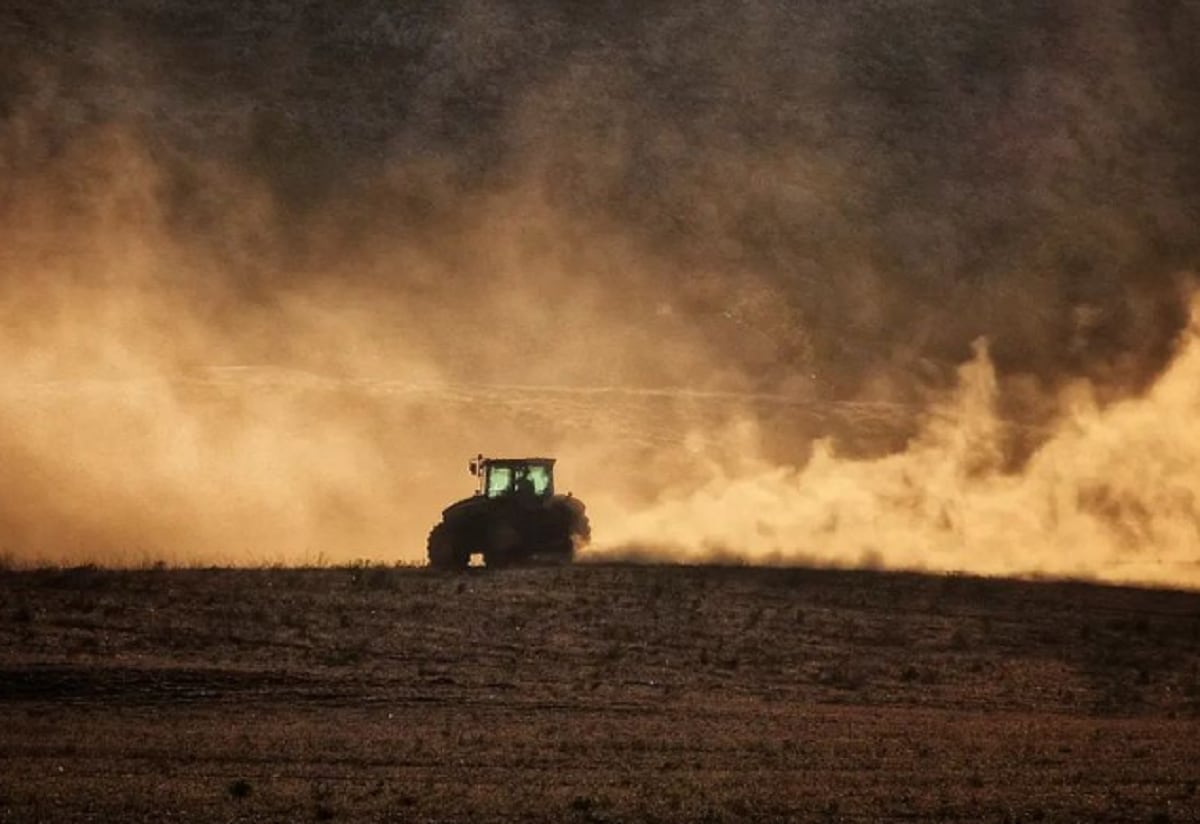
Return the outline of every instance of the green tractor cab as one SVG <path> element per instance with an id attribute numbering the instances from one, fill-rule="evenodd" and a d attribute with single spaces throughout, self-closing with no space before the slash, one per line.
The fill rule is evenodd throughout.
<path id="1" fill-rule="evenodd" d="M 554 495 L 553 476 L 554 459 L 540 458 L 516 459 L 486 459 L 481 457 L 471 461 L 469 467 L 472 474 L 476 475 L 479 485 L 476 493 L 491 498 L 499 498 L 516 494 L 531 494 L 542 498 Z"/>
<path id="2" fill-rule="evenodd" d="M 477 487 L 474 496 L 456 502 L 443 510 L 442 519 L 431 531 L 428 541 L 429 565 L 435 569 L 454 570 L 469 567 L 472 556 L 479 555 L 488 567 L 543 561 L 563 563 L 572 561 L 576 550 L 590 540 L 590 527 L 583 503 L 569 494 L 555 494 L 553 473 L 555 458 L 487 458 L 480 455 L 470 461 L 469 470 L 476 477 Z"/>

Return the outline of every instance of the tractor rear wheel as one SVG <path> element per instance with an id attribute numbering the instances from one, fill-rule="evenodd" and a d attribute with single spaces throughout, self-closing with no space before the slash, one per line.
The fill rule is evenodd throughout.
<path id="1" fill-rule="evenodd" d="M 436 525 L 431 531 L 428 538 L 427 549 L 429 566 L 435 570 L 454 571 L 465 569 L 469 566 L 470 558 L 469 550 L 459 546 L 454 534 L 447 524 L 443 522 Z"/>
<path id="2" fill-rule="evenodd" d="M 581 513 L 575 518 L 571 528 L 573 549 L 576 544 L 585 545 L 590 542 L 591 536 L 591 531 L 590 520 L 587 515 Z"/>

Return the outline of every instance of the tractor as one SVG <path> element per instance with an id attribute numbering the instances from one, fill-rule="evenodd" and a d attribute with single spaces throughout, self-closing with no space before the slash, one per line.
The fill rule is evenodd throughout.
<path id="1" fill-rule="evenodd" d="M 540 561 L 564 564 L 572 560 L 576 550 L 590 540 L 590 527 L 583 502 L 569 494 L 555 494 L 553 474 L 555 460 L 550 458 L 486 458 L 481 454 L 469 462 L 469 470 L 477 479 L 475 495 L 456 502 L 443 510 L 441 522 L 434 526 L 428 537 L 428 565 L 438 570 L 458 570 L 469 567 L 473 555 L 480 555 L 486 567 L 497 567 Z"/>

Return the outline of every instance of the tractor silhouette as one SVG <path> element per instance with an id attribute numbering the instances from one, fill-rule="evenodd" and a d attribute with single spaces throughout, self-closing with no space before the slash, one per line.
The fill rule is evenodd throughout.
<path id="1" fill-rule="evenodd" d="M 430 532 L 428 540 L 429 566 L 441 570 L 466 569 L 474 555 L 481 555 L 486 566 L 495 567 L 540 561 L 566 563 L 573 559 L 575 551 L 590 539 L 590 527 L 583 502 L 569 494 L 555 494 L 553 472 L 555 460 L 551 458 L 487 458 L 480 455 L 469 463 L 469 469 L 478 481 L 476 493 L 447 507 L 442 513 L 442 520 Z"/>

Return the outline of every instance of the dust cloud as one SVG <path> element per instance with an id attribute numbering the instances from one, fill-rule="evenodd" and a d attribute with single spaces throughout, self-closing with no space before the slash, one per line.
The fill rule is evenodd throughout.
<path id="1" fill-rule="evenodd" d="M 742 442 L 743 465 L 733 472 L 714 466 L 701 487 L 680 493 L 665 488 L 657 505 L 622 517 L 620 507 L 596 516 L 600 523 L 616 524 L 604 534 L 616 547 L 599 555 L 612 559 L 792 563 L 957 572 L 1089 577 L 1184 587 L 1200 587 L 1200 469 L 1200 445 L 1193 414 L 1200 397 L 1200 312 L 1196 312 L 1173 363 L 1145 396 L 1100 408 L 1088 383 L 1064 392 L 1063 417 L 1017 472 L 1007 468 L 1006 453 L 1012 440 L 1008 425 L 997 415 L 998 377 L 982 340 L 972 361 L 961 368 L 958 391 L 936 408 L 904 451 L 872 459 L 839 457 L 831 443 L 819 441 L 810 460 L 800 467 L 778 466 L 757 458 L 753 425 L 733 437 Z"/>
<path id="2" fill-rule="evenodd" d="M 314 2 L 289 6 L 125 1 L 75 5 L 15 3 L 0 21 L 0 553 L 8 563 L 298 563 L 363 558 L 417 562 L 441 506 L 470 492 L 465 458 L 477 452 L 559 456 L 561 481 L 592 508 L 596 558 L 627 556 L 1066 575 L 1193 586 L 1200 582 L 1195 435 L 1188 426 L 1197 359 L 1192 275 L 1198 268 L 1200 65 L 1186 36 L 1200 21 L 1189 3 L 1060 4 L 1050 11 L 993 3 L 697 4 L 681 9 L 579 4 Z"/>

